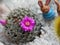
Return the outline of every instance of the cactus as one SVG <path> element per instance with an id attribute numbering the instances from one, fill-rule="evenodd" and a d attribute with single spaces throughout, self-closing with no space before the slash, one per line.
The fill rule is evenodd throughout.
<path id="1" fill-rule="evenodd" d="M 6 37 L 10 42 L 17 43 L 25 43 L 33 41 L 35 39 L 35 35 L 36 36 L 40 37 L 41 33 L 41 31 L 40 30 L 42 25 L 41 24 L 39 20 L 37 19 L 39 19 L 36 14 L 31 11 L 31 10 L 23 8 L 19 8 L 15 9 L 9 13 L 9 17 L 8 15 L 7 17 L 6 21 L 7 19 L 7 24 L 5 26 L 5 33 Z M 35 20 L 35 25 L 33 29 L 31 30 L 33 31 L 23 31 L 20 25 L 19 24 L 25 16 L 31 17 L 31 18 Z"/>

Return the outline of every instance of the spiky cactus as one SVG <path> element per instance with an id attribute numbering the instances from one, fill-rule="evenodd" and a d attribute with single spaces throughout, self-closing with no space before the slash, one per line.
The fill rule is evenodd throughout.
<path id="1" fill-rule="evenodd" d="M 36 14 L 35 14 L 31 11 L 29 9 L 21 8 L 17 8 L 19 9 L 15 9 L 12 11 L 10 13 L 6 20 L 7 22 L 5 26 L 5 33 L 7 37 L 7 38 L 10 42 L 17 43 L 24 43 L 32 41 L 35 39 L 35 36 L 40 36 L 41 32 L 40 30 L 41 28 L 41 24 L 39 20 L 37 19 L 39 19 Z M 23 31 L 22 27 L 19 25 L 19 24 L 25 16 L 32 17 L 30 18 L 34 19 L 35 23 L 35 25 L 33 29 L 31 30 L 33 31 Z"/>

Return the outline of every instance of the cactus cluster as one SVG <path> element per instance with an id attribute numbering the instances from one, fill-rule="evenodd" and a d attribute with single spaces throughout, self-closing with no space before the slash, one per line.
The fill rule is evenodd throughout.
<path id="1" fill-rule="evenodd" d="M 41 24 L 39 20 L 37 19 L 39 19 L 36 14 L 34 14 L 31 10 L 24 8 L 18 8 L 13 10 L 9 13 L 9 17 L 8 15 L 6 20 L 7 22 L 5 26 L 5 34 L 7 37 L 7 38 L 10 42 L 17 43 L 24 43 L 32 41 L 35 39 L 35 35 L 36 36 L 40 37 L 41 33 L 41 29 L 40 31 L 42 25 Z M 23 31 L 20 25 L 19 26 L 19 22 L 26 16 L 28 16 L 34 19 L 35 21 L 35 25 L 32 31 L 28 32 L 30 31 Z"/>

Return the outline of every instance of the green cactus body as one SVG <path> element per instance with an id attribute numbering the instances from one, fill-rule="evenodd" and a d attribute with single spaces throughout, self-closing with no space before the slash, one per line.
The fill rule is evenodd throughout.
<path id="1" fill-rule="evenodd" d="M 9 17 L 8 15 L 6 21 L 7 19 L 7 24 L 5 26 L 5 32 L 6 36 L 9 36 L 7 37 L 10 42 L 17 43 L 24 43 L 32 41 L 35 39 L 35 36 L 40 36 L 41 33 L 40 28 L 41 27 L 40 22 L 38 19 L 37 15 L 33 13 L 33 12 L 28 9 L 22 8 L 17 8 L 19 9 L 14 9 L 14 10 L 10 12 Z M 20 21 L 25 17 L 23 16 L 27 16 L 26 15 L 33 18 L 36 22 L 36 24 L 33 30 L 34 31 L 28 32 L 29 31 L 26 32 L 22 31 L 21 27 L 19 25 L 19 21 Z"/>

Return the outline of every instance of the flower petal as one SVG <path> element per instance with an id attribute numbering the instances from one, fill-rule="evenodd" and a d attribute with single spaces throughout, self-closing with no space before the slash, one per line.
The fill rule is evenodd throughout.
<path id="1" fill-rule="evenodd" d="M 25 16 L 20 23 L 21 27 L 24 31 L 32 31 L 35 25 L 35 20 L 33 18 L 26 16 Z M 26 22 L 30 22 L 30 25 L 28 26 L 27 27 Z"/>

